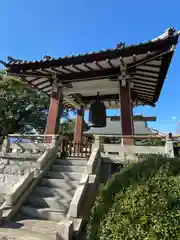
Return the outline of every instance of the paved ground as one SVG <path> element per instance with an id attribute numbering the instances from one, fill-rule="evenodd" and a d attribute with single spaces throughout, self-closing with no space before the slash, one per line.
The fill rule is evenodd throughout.
<path id="1" fill-rule="evenodd" d="M 49 240 L 53 239 L 49 236 L 44 235 L 39 233 L 28 231 L 30 230 L 18 229 L 14 229 L 0 228 L 0 240 L 27 240 Z"/>
<path id="2" fill-rule="evenodd" d="M 40 239 L 44 240 L 48 238 L 48 239 L 52 239 L 55 240 L 56 238 L 56 233 L 58 230 L 58 224 L 52 221 L 48 221 L 32 219 L 26 219 L 19 221 L 15 222 L 9 221 L 10 222 L 5 222 L 0 230 L 0 238 L 2 233 L 3 235 L 7 230 L 12 232 L 12 235 L 13 237 L 15 232 L 17 236 L 15 237 L 21 236 L 25 237 L 29 240 L 30 239 L 29 237 L 33 235 L 34 238 L 32 239 Z M 19 239 L 21 238 L 16 238 Z"/>
<path id="3" fill-rule="evenodd" d="M 2 227 L 0 227 L 0 240 L 25 240 L 25 239 L 29 240 L 33 239 L 34 240 L 55 240 L 56 238 L 56 228 L 55 224 L 50 221 L 29 220 L 27 218 L 27 220 L 23 220 L 18 222 L 8 222 L 4 223 Z"/>

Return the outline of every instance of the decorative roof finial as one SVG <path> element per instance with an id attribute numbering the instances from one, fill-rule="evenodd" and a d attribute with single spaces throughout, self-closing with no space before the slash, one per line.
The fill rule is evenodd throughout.
<path id="1" fill-rule="evenodd" d="M 124 48 L 125 46 L 125 42 L 119 42 L 121 43 L 117 44 L 116 48 Z"/>
<path id="2" fill-rule="evenodd" d="M 6 62 L 5 62 L 1 60 L 0 59 L 0 64 L 4 65 L 5 66 L 6 66 Z"/>
<path id="3" fill-rule="evenodd" d="M 43 58 L 43 60 L 48 61 L 52 60 L 52 57 L 47 55 L 46 54 Z"/>
<path id="4" fill-rule="evenodd" d="M 165 32 L 167 32 L 169 36 L 175 35 L 174 34 L 176 31 L 174 27 L 172 27 L 168 28 Z"/>
<path id="5" fill-rule="evenodd" d="M 22 60 L 16 59 L 10 56 L 7 57 L 8 61 L 9 64 L 14 63 L 12 64 L 17 63 L 22 63 L 24 61 Z"/>

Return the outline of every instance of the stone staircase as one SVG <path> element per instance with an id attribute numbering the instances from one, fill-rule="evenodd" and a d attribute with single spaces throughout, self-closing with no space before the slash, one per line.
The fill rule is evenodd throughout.
<path id="1" fill-rule="evenodd" d="M 21 207 L 18 215 L 15 220 L 16 224 L 19 224 L 20 228 L 29 230 L 49 236 L 49 238 L 56 239 L 56 234 L 58 226 L 58 223 L 65 219 L 68 212 L 71 201 L 76 190 L 78 186 L 80 180 L 87 167 L 87 163 L 88 159 L 84 158 L 76 157 L 68 157 L 65 159 L 57 159 L 51 167 L 51 168 L 47 173 L 40 181 L 32 193 Z"/>

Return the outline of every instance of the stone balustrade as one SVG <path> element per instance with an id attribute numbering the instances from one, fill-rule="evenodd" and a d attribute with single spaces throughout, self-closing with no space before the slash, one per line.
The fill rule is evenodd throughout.
<path id="1" fill-rule="evenodd" d="M 4 212 L 3 210 L 6 209 L 4 217 L 11 216 L 14 211 L 18 206 L 13 209 L 16 204 L 18 199 L 25 193 L 28 196 L 27 190 L 28 192 L 32 188 L 28 188 L 33 180 L 38 178 L 49 165 L 54 158 L 57 154 L 57 142 L 53 136 L 51 144 L 47 144 L 35 142 L 31 143 L 27 142 L 28 143 L 15 142 L 11 143 L 9 139 L 12 135 L 6 138 L 3 143 L 2 150 L 0 153 L 0 206 L 0 210 Z M 27 136 L 17 135 L 13 135 L 17 140 L 17 137 L 24 139 L 30 139 L 29 135 Z M 37 151 L 33 151 L 33 147 Z M 40 138 L 37 135 L 36 138 Z M 35 139 L 35 136 L 32 137 Z"/>
<path id="2" fill-rule="evenodd" d="M 69 211 L 67 215 L 67 219 L 66 219 L 60 223 L 59 222 L 59 226 L 58 239 L 72 239 L 73 230 L 77 234 L 79 233 L 85 221 L 86 222 L 87 221 L 91 207 L 91 205 L 94 200 L 96 196 L 98 187 L 100 182 L 100 168 L 101 162 L 100 151 L 99 147 L 97 147 L 93 149 L 93 150 L 87 163 L 87 167 L 81 179 L 71 202 L 70 205 Z"/>
<path id="3" fill-rule="evenodd" d="M 139 155 L 148 154 L 160 154 L 167 155 L 170 157 L 174 157 L 173 139 L 178 138 L 180 137 L 180 136 L 173 136 L 169 137 L 169 135 L 165 136 L 159 136 L 155 135 L 151 136 L 143 136 L 136 135 L 132 136 L 122 136 L 121 139 L 121 143 L 119 144 L 106 144 L 104 141 L 104 137 L 98 136 L 96 136 L 94 146 L 94 148 L 98 146 L 100 147 L 101 156 L 106 159 L 108 158 L 112 161 L 116 163 L 122 162 L 133 159 L 138 158 Z M 137 143 L 133 145 L 124 145 L 122 140 L 126 137 L 130 137 L 135 139 L 148 140 L 160 140 L 164 139 L 164 146 L 149 145 L 139 145 L 139 143 Z"/>

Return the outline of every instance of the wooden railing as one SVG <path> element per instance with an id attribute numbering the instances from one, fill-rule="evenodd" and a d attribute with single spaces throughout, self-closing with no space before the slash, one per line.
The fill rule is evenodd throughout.
<path id="1" fill-rule="evenodd" d="M 66 142 L 62 142 L 59 147 L 59 152 L 64 152 L 66 156 L 73 156 L 86 157 L 90 156 L 92 149 L 92 144 L 90 143 L 84 143 L 80 144 L 75 142 L 65 141 Z"/>

